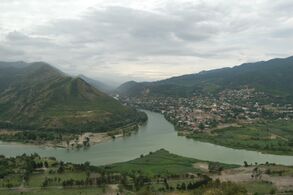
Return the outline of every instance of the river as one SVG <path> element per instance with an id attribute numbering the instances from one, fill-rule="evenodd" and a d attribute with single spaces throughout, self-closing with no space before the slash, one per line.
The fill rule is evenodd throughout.
<path id="1" fill-rule="evenodd" d="M 204 160 L 215 161 L 233 164 L 243 164 L 244 160 L 250 163 L 263 163 L 267 162 L 288 165 L 293 165 L 293 156 L 288 156 L 265 154 L 259 152 L 236 149 L 233 149 L 208 143 L 197 141 L 183 137 L 177 135 L 173 125 L 166 120 L 162 114 L 149 111 L 145 111 L 148 116 L 148 121 L 144 126 L 140 127 L 138 132 L 128 137 L 124 137 L 94 145 L 87 149 L 73 150 L 69 150 L 62 148 L 43 147 L 30 145 L 0 142 L 0 154 L 7 156 L 14 156 L 24 154 L 37 153 L 43 156 L 53 156 L 60 160 L 76 163 L 81 163 L 88 161 L 93 165 L 103 165 L 130 160 L 138 157 L 142 154 L 146 154 L 153 151 L 163 148 L 173 153 L 184 156 Z"/>

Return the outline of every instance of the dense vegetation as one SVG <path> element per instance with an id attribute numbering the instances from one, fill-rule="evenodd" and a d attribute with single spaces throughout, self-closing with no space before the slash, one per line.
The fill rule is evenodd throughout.
<path id="1" fill-rule="evenodd" d="M 141 155 L 141 158 L 136 159 L 126 162 L 122 163 L 118 163 L 104 167 L 110 170 L 125 173 L 138 172 L 146 176 L 153 177 L 175 177 L 179 178 L 182 174 L 189 173 L 202 173 L 202 171 L 196 168 L 194 168 L 193 164 L 199 162 L 204 162 L 202 161 L 191 158 L 184 157 L 169 153 L 167 150 L 162 149 L 155 152 L 150 152 L 147 156 Z M 229 168 L 234 168 L 239 166 L 236 165 L 231 165 L 214 162 L 209 162 L 211 170 L 217 170 Z"/>
<path id="2" fill-rule="evenodd" d="M 80 164 L 67 163 L 51 158 L 40 157 L 36 154 L 7 158 L 0 156 L 0 194 L 69 194 L 73 195 L 78 194 L 102 194 L 106 193 L 111 194 L 155 194 L 159 193 L 170 194 L 207 194 L 240 195 L 249 193 L 266 194 L 273 194 L 278 191 L 271 183 L 252 178 L 250 182 L 241 183 L 223 182 L 217 179 L 211 179 L 215 176 L 221 176 L 222 171 L 233 172 L 234 168 L 238 172 L 246 167 L 238 168 L 238 166 L 201 161 L 172 154 L 165 150 L 161 150 L 147 154 L 149 155 L 142 155 L 138 158 L 127 162 L 104 166 L 99 167 L 91 165 L 87 162 Z M 256 166 L 253 170 L 265 170 L 265 174 L 273 177 L 286 176 L 284 177 L 292 176 L 293 172 L 292 167 L 288 167 L 270 164 Z M 208 170 L 202 170 L 194 165 L 198 163 L 202 164 L 209 163 Z M 248 171 L 250 169 L 249 165 L 245 164 Z"/>
<path id="3" fill-rule="evenodd" d="M 275 120 L 271 121 L 262 123 L 260 122 L 255 124 L 247 125 L 240 127 L 232 127 L 221 129 L 215 130 L 210 133 L 196 133 L 189 136 L 197 140 L 205 141 L 234 148 L 242 148 L 260 151 L 268 153 L 282 154 L 293 155 L 293 124 L 292 120 L 287 121 L 283 120 Z"/>
<path id="4" fill-rule="evenodd" d="M 132 123 L 136 124 L 146 120 L 146 115 L 128 107 L 121 105 L 118 101 L 99 91 L 80 78 L 72 78 L 62 73 L 58 70 L 47 64 L 41 62 L 28 64 L 26 63 L 8 63 L 0 62 L 0 69 L 0 127 L 7 129 L 54 130 L 75 132 L 86 131 L 93 131 L 97 132 L 106 131 Z"/>
<path id="5" fill-rule="evenodd" d="M 233 89 L 245 86 L 258 89 L 274 96 L 277 96 L 288 101 L 293 100 L 293 85 L 288 85 L 289 83 L 293 83 L 293 56 L 285 59 L 273 59 L 268 61 L 244 64 L 230 68 L 226 68 L 209 71 L 205 71 L 195 74 L 185 75 L 155 82 L 149 82 L 139 83 L 132 81 L 133 82 L 128 82 L 120 86 L 117 90 L 119 94 L 130 96 L 150 95 L 159 96 L 189 96 L 195 94 L 206 94 L 218 92 L 224 89 Z"/>
<path id="6" fill-rule="evenodd" d="M 246 194 L 246 190 L 243 186 L 227 182 L 222 183 L 218 180 L 214 181 L 202 171 L 192 167 L 192 163 L 200 161 L 171 154 L 163 149 L 158 151 L 131 161 L 112 165 L 99 167 L 93 166 L 88 163 L 80 164 L 65 163 L 54 158 L 44 158 L 36 154 L 19 156 L 14 158 L 6 158 L 1 155 L 0 162 L 0 185 L 2 188 L 0 193 L 11 194 L 46 194 L 50 193 L 65 194 L 69 193 L 74 194 L 80 194 L 84 193 L 89 194 L 102 194 L 110 190 L 108 186 L 119 185 L 117 191 L 121 193 L 140 194 L 151 194 L 157 192 L 161 192 L 170 193 L 175 192 L 180 193 L 187 192 L 195 194 L 204 194 L 209 191 L 221 192 L 225 194 Z M 234 166 L 221 164 L 225 169 L 229 167 L 236 167 Z M 162 159 L 166 163 L 167 168 L 163 167 Z M 172 168 L 171 172 L 165 172 L 168 168 Z"/>
<path id="7" fill-rule="evenodd" d="M 53 145 L 59 145 L 63 142 L 66 141 L 75 140 L 78 136 L 78 134 L 74 133 L 64 132 L 52 130 L 52 131 L 32 130 L 24 130 L 20 131 L 7 131 L 4 133 L 0 134 L 0 139 L 1 141 L 12 142 L 20 142 L 25 143 L 42 144 L 49 143 L 49 142 Z"/>

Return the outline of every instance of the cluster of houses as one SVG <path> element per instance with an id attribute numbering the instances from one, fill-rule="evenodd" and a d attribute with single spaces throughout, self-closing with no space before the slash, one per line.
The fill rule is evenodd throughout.
<path id="1" fill-rule="evenodd" d="M 293 119 L 293 109 L 291 104 L 286 104 L 280 105 L 269 101 L 270 97 L 265 95 L 265 93 L 256 91 L 255 89 L 245 88 L 244 89 L 232 90 L 225 90 L 213 96 L 195 96 L 182 98 L 170 97 L 153 97 L 149 96 L 139 97 L 129 97 L 122 99 L 126 104 L 140 108 L 148 109 L 153 111 L 160 112 L 171 122 L 180 129 L 195 131 L 205 131 L 213 129 L 237 125 L 237 124 L 252 123 L 258 120 L 268 119 L 277 119 L 288 120 Z"/>

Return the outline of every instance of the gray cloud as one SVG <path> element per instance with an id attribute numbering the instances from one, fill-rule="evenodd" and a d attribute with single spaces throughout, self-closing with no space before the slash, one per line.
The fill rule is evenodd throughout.
<path id="1" fill-rule="evenodd" d="M 100 6 L 93 4 L 92 8 L 74 17 L 59 17 L 51 18 L 46 21 L 29 25 L 22 29 L 13 29 L 17 24 L 8 25 L 7 19 L 2 21 L 6 33 L 0 33 L 0 53 L 1 60 L 41 60 L 55 64 L 64 71 L 74 74 L 82 73 L 98 78 L 106 79 L 115 77 L 119 81 L 135 78 L 141 80 L 159 79 L 180 74 L 196 72 L 202 70 L 234 65 L 249 61 L 262 60 L 274 57 L 284 57 L 293 53 L 293 28 L 293 12 L 290 0 L 283 0 L 276 2 L 265 0 L 237 2 L 231 0 L 221 1 L 169 1 L 161 0 L 159 4 L 149 3 L 148 8 L 142 6 L 129 0 L 129 6 L 123 6 L 123 0 L 108 5 L 104 4 Z M 28 21 L 34 17 L 27 13 Z M 10 5 L 7 0 L 4 5 Z"/>
<path id="2" fill-rule="evenodd" d="M 11 48 L 3 46 L 0 46 L 0 58 L 3 59 L 4 59 L 12 61 L 16 58 L 14 57 L 16 57 L 20 56 L 21 58 L 24 54 L 24 52 L 19 50 L 14 49 L 16 48 Z"/>

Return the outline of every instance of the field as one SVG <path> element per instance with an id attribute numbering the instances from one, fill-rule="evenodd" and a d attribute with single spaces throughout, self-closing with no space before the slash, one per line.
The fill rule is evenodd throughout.
<path id="1" fill-rule="evenodd" d="M 104 192 L 102 188 L 94 188 L 90 187 L 92 188 L 84 188 L 66 189 L 61 189 L 63 188 L 55 189 L 34 189 L 21 191 L 21 190 L 16 191 L 14 190 L 0 190 L 0 195 L 21 195 L 50 195 L 54 194 L 55 195 L 96 195 L 103 194 L 105 191 Z"/>
<path id="2" fill-rule="evenodd" d="M 231 165 L 205 161 L 180 156 L 170 153 L 163 149 L 144 155 L 142 155 L 136 159 L 125 162 L 99 167 L 92 166 L 88 163 L 80 164 L 65 163 L 58 161 L 54 158 L 45 158 L 41 157 L 36 154 L 29 156 L 24 155 L 13 158 L 6 158 L 2 156 L 0 159 L 0 194 L 10 195 L 19 194 L 38 194 L 42 195 L 53 194 L 57 195 L 62 194 L 68 194 L 72 195 L 79 194 L 129 194 L 205 194 L 211 192 L 218 194 L 232 193 L 233 194 L 244 194 L 251 193 L 266 194 L 274 192 L 283 192 L 293 190 L 293 167 L 272 164 L 250 165 L 245 166 Z M 258 177 L 251 177 L 257 173 Z"/>
<path id="3" fill-rule="evenodd" d="M 278 154 L 283 155 L 293 155 L 293 121 L 277 120 L 275 121 L 247 125 L 240 127 L 232 127 L 221 129 L 215 130 L 210 133 L 196 133 L 189 136 L 190 137 L 199 140 L 213 143 L 229 147 L 236 148 L 246 149 L 260 151 L 266 153 Z"/>
<path id="4" fill-rule="evenodd" d="M 259 181 L 255 181 L 253 182 L 246 182 L 242 184 L 247 190 L 249 193 L 253 194 L 257 193 L 258 194 L 274 194 L 276 191 L 276 189 L 271 183 Z"/>

